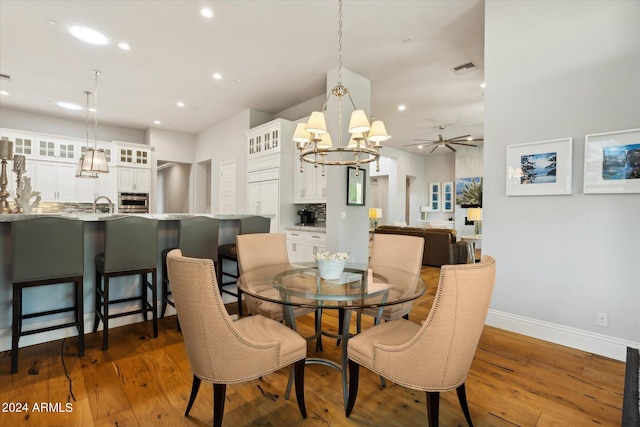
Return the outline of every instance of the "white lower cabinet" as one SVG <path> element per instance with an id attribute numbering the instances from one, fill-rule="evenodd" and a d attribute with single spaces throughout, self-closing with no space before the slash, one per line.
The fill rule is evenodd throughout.
<path id="1" fill-rule="evenodd" d="M 318 232 L 296 231 L 289 230 L 286 232 L 287 238 L 287 244 L 288 254 L 290 262 L 309 262 L 314 261 L 314 253 L 324 251 L 326 247 L 326 234 Z"/>

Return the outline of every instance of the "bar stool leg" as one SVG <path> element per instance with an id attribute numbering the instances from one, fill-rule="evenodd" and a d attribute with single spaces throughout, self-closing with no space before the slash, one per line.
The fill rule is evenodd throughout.
<path id="1" fill-rule="evenodd" d="M 22 287 L 14 283 L 13 286 L 13 314 L 12 339 L 11 362 L 11 372 L 12 374 L 17 372 L 18 362 L 18 343 L 21 332 L 22 302 Z"/>
<path id="2" fill-rule="evenodd" d="M 104 277 L 103 298 L 102 310 L 103 330 L 103 345 L 102 350 L 104 351 L 108 350 L 108 334 L 109 312 L 109 275 L 105 273 Z"/>
<path id="3" fill-rule="evenodd" d="M 153 329 L 153 335 L 156 339 L 158 335 L 158 327 L 157 304 L 157 273 L 155 269 L 152 272 L 152 282 L 151 286 L 152 294 L 152 307 Z"/>
<path id="4" fill-rule="evenodd" d="M 95 298 L 94 305 L 95 309 L 94 314 L 94 321 L 93 332 L 95 333 L 98 329 L 100 318 L 99 313 L 101 309 L 101 299 L 102 277 L 100 273 L 96 268 L 95 273 Z"/>
<path id="5" fill-rule="evenodd" d="M 75 289 L 76 305 L 75 309 L 76 319 L 76 324 L 78 332 L 78 341 L 79 355 L 80 357 L 84 356 L 85 345 L 84 342 L 84 309 L 83 288 L 84 286 L 82 276 L 75 283 Z"/>
<path id="6" fill-rule="evenodd" d="M 147 285 L 148 287 L 147 274 L 145 273 L 140 274 L 141 280 L 141 291 L 142 295 L 141 304 L 141 308 L 144 322 L 148 321 L 148 314 L 147 316 L 148 308 L 148 300 Z"/>

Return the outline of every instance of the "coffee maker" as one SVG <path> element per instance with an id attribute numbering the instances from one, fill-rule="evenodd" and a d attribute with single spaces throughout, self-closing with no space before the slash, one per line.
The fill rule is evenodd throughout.
<path id="1" fill-rule="evenodd" d="M 311 209 L 304 209 L 299 211 L 298 212 L 298 213 L 300 217 L 300 224 L 303 225 L 315 225 L 317 221 L 317 213 L 315 210 Z"/>

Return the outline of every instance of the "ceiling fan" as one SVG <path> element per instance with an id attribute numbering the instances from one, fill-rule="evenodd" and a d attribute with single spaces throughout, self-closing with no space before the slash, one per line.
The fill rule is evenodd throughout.
<path id="1" fill-rule="evenodd" d="M 422 141 L 420 143 L 404 145 L 404 147 L 415 146 L 428 146 L 433 145 L 433 149 L 429 152 L 432 153 L 439 147 L 445 147 L 455 152 L 457 150 L 451 145 L 460 145 L 474 147 L 478 146 L 469 142 L 479 142 L 484 140 L 482 139 L 475 139 L 470 136 L 472 135 L 464 135 L 451 138 L 443 138 L 443 132 L 445 129 L 445 125 L 441 125 L 437 128 L 439 128 L 440 132 L 437 140 L 432 140 L 414 139 L 414 141 Z"/>

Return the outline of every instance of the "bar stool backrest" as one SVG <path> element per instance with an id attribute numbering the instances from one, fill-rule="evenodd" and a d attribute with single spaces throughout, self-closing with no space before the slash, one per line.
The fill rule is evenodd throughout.
<path id="1" fill-rule="evenodd" d="M 74 219 L 58 217 L 36 218 L 12 222 L 13 270 L 13 283 L 84 275 L 84 221 Z"/>
<path id="2" fill-rule="evenodd" d="M 270 233 L 270 225 L 271 219 L 260 216 L 251 216 L 240 220 L 240 225 L 239 234 L 247 234 L 266 233 Z"/>
<path id="3" fill-rule="evenodd" d="M 179 226 L 179 235 L 178 246 L 184 256 L 192 258 L 210 259 L 217 262 L 218 254 L 219 220 L 214 218 L 199 216 L 181 220 Z"/>
<path id="4" fill-rule="evenodd" d="M 156 267 L 158 254 L 158 220 L 139 217 L 123 217 L 105 220 L 105 248 L 104 269 L 105 273 L 124 271 Z"/>

